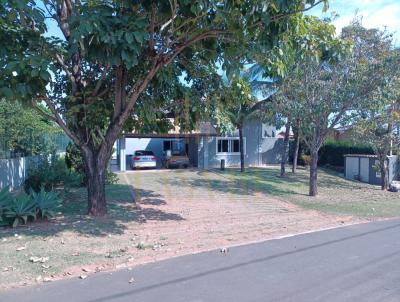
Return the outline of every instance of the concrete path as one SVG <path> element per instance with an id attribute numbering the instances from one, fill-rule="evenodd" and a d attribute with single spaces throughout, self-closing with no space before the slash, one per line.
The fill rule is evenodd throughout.
<path id="1" fill-rule="evenodd" d="M 216 251 L 181 257 L 113 273 L 102 273 L 91 276 L 84 280 L 72 279 L 42 285 L 38 287 L 26 288 L 0 293 L 0 301 L 47 301 L 100 302 L 133 301 L 181 302 L 270 301 L 321 302 L 338 301 L 400 301 L 400 220 L 388 221 L 357 225 L 296 236 L 288 238 L 231 248 L 225 253 Z M 132 277 L 135 281 L 129 284 Z"/>

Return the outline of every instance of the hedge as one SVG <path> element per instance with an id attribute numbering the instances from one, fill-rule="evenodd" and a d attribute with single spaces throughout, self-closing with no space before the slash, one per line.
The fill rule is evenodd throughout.
<path id="1" fill-rule="evenodd" d="M 373 150 L 370 146 L 361 144 L 357 144 L 353 142 L 349 141 L 341 141 L 328 140 L 321 148 L 319 152 L 319 165 L 328 165 L 340 167 L 344 167 L 344 154 L 374 154 Z"/>

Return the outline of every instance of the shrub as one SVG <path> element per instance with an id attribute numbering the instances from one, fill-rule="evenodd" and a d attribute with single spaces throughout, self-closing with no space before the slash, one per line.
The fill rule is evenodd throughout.
<path id="1" fill-rule="evenodd" d="M 39 192 L 35 192 L 34 190 L 31 190 L 31 197 L 33 201 L 36 208 L 36 213 L 38 218 L 47 219 L 55 216 L 55 212 L 60 205 L 61 201 L 58 194 L 54 192 L 46 192 L 44 187 L 41 187 Z"/>
<path id="2" fill-rule="evenodd" d="M 70 142 L 67 147 L 66 149 L 65 162 L 69 170 L 74 171 L 83 175 L 85 174 L 85 165 L 82 157 L 81 152 L 77 146 L 75 144 Z"/>
<path id="3" fill-rule="evenodd" d="M 37 165 L 33 167 L 28 170 L 28 176 L 24 182 L 24 186 L 25 192 L 29 193 L 32 190 L 39 192 L 41 187 L 44 187 L 46 191 L 50 191 L 62 183 L 68 174 L 68 170 L 66 166 L 63 158 L 56 158 L 53 155 L 52 159 L 46 159 L 42 161 Z"/>
<path id="4" fill-rule="evenodd" d="M 33 200 L 29 196 L 25 195 L 21 195 L 11 200 L 10 204 L 9 204 L 4 211 L 4 218 L 10 221 L 13 227 L 17 227 L 20 222 L 26 224 L 29 218 L 36 219 L 36 213 L 35 204 Z"/>
<path id="5" fill-rule="evenodd" d="M 16 197 L 10 192 L 8 186 L 0 191 L 0 226 L 4 226 L 11 225 L 12 227 L 16 227 L 21 223 L 26 224 L 30 219 L 35 220 L 38 218 L 43 219 L 48 219 L 54 217 L 57 209 L 61 205 L 61 200 L 58 194 L 52 191 L 47 193 L 43 185 L 38 192 L 31 190 L 29 195 L 23 193 Z"/>
<path id="6" fill-rule="evenodd" d="M 107 185 L 114 184 L 116 184 L 118 181 L 118 176 L 114 173 L 108 170 L 106 172 L 106 179 L 105 181 Z"/>
<path id="7" fill-rule="evenodd" d="M 344 154 L 374 154 L 372 147 L 363 144 L 357 143 L 350 141 L 343 141 L 327 140 L 321 148 L 319 152 L 319 165 L 329 165 L 339 167 L 344 167 Z"/>
<path id="8" fill-rule="evenodd" d="M 64 182 L 64 190 L 68 192 L 69 188 L 77 187 L 81 187 L 83 184 L 83 175 L 75 171 L 67 171 L 69 172 L 65 175 Z"/>

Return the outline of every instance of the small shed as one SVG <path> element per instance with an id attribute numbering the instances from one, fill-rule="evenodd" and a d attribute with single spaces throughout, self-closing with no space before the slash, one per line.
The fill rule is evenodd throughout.
<path id="1" fill-rule="evenodd" d="M 380 171 L 375 168 L 378 166 L 378 159 L 376 155 L 354 154 L 345 154 L 345 178 L 353 180 L 357 180 L 363 182 L 375 185 L 381 185 L 381 175 Z M 399 168 L 397 156 L 388 156 L 387 159 L 388 163 L 389 177 L 389 184 L 394 180 L 398 180 L 398 168 Z"/>

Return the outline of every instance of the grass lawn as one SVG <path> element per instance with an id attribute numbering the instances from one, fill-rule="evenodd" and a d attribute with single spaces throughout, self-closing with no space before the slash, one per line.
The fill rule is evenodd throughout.
<path id="1" fill-rule="evenodd" d="M 377 187 L 344 179 L 334 172 L 319 169 L 319 195 L 316 199 L 308 197 L 308 172 L 302 169 L 294 176 L 290 172 L 286 178 L 278 178 L 279 171 L 276 167 L 248 169 L 246 173 L 240 173 L 236 168 L 223 171 L 153 171 L 126 173 L 120 176 L 121 184 L 106 187 L 109 214 L 106 218 L 94 219 L 86 215 L 86 192 L 83 188 L 65 194 L 62 212 L 52 221 L 33 223 L 13 229 L 9 228 L 0 229 L 0 289 L 46 281 L 51 281 L 70 276 L 76 277 L 94 272 L 118 268 L 224 246 L 271 238 L 278 236 L 338 225 L 376 218 L 400 216 L 400 193 L 383 192 Z M 32 257 L 44 257 L 39 261 L 31 261 Z M 320 214 L 310 209 L 334 215 Z M 132 187 L 137 201 L 133 200 Z"/>
<path id="2" fill-rule="evenodd" d="M 242 175 L 235 170 L 226 170 L 220 174 L 226 178 L 227 182 L 222 181 L 213 183 L 212 188 L 217 189 L 225 190 L 227 187 L 237 191 L 237 187 L 241 187 L 248 191 L 260 192 L 280 198 L 307 209 L 312 209 L 328 213 L 352 215 L 360 217 L 374 217 L 383 218 L 400 216 L 400 193 L 395 193 L 381 190 L 379 186 L 375 186 L 355 181 L 345 180 L 341 174 L 334 171 L 320 168 L 318 172 L 318 186 L 319 194 L 316 198 L 307 196 L 308 192 L 308 180 L 309 172 L 301 168 L 294 176 L 290 171 L 284 179 L 277 177 L 279 171 L 275 168 L 261 169 L 263 168 L 252 168 Z"/>

